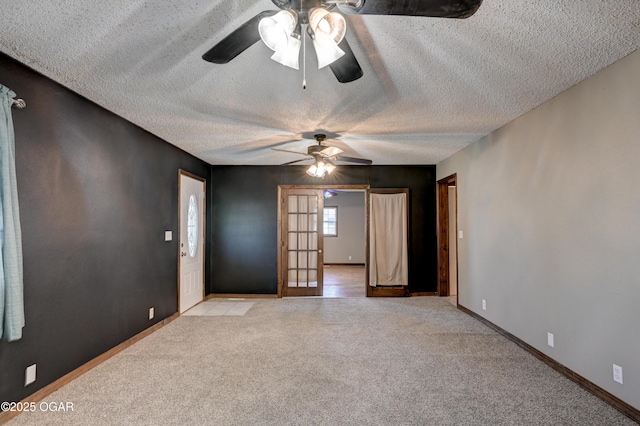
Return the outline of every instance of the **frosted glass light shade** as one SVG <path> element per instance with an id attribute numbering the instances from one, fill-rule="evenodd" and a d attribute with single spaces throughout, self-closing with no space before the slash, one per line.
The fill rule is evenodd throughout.
<path id="1" fill-rule="evenodd" d="M 318 68 L 320 69 L 334 62 L 346 53 L 341 49 L 338 46 L 333 40 L 326 40 L 322 43 L 318 41 L 318 35 L 313 41 L 314 49 L 316 53 L 318 61 Z M 322 35 L 319 37 L 322 39 Z"/>
<path id="2" fill-rule="evenodd" d="M 261 19 L 258 26 L 258 30 L 261 38 L 266 45 L 272 50 L 277 51 L 287 46 L 288 40 L 296 25 L 297 21 L 297 14 L 290 10 L 283 10 L 270 17 L 266 17 Z"/>
<path id="3" fill-rule="evenodd" d="M 325 40 L 333 40 L 334 44 L 339 44 L 345 36 L 346 30 L 346 23 L 345 19 L 341 14 L 334 12 L 330 12 L 323 8 L 314 8 L 309 15 L 309 24 L 317 39 L 319 34 L 321 34 L 328 36 L 328 38 L 322 38 L 321 43 Z"/>
<path id="4" fill-rule="evenodd" d="M 274 61 L 278 62 L 283 65 L 298 70 L 299 68 L 299 53 L 301 45 L 301 41 L 293 37 L 288 37 L 288 41 L 285 47 L 275 51 L 275 52 L 271 57 Z"/>
<path id="5" fill-rule="evenodd" d="M 327 174 L 331 174 L 335 169 L 336 167 L 334 164 L 327 160 L 326 162 L 325 160 L 325 169 Z"/>
<path id="6" fill-rule="evenodd" d="M 313 164 L 307 169 L 306 173 L 313 177 L 324 178 L 325 175 L 330 173 L 335 170 L 336 166 L 329 161 L 325 161 L 319 160 Z"/>
<path id="7" fill-rule="evenodd" d="M 315 162 L 307 169 L 306 173 L 311 176 L 314 177 L 322 177 L 317 174 L 318 170 L 318 169 Z"/>

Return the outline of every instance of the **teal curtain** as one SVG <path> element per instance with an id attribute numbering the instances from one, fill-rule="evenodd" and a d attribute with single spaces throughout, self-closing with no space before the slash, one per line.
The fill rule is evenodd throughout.
<path id="1" fill-rule="evenodd" d="M 19 340 L 22 336 L 22 330 L 25 324 L 24 314 L 22 245 L 15 165 L 15 142 L 11 108 L 16 94 L 6 87 L 0 84 L 0 229 L 0 248 L 2 253 L 0 261 L 0 338 L 10 341 Z"/>

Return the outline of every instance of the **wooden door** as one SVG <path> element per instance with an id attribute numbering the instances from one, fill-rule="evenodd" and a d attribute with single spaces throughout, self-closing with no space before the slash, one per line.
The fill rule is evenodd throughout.
<path id="1" fill-rule="evenodd" d="M 283 269 L 281 287 L 283 296 L 323 296 L 323 210 L 324 204 L 323 191 L 319 189 L 283 189 L 281 203 L 282 220 L 281 229 L 282 265 Z"/>
<path id="2" fill-rule="evenodd" d="M 179 217 L 179 293 L 179 312 L 182 313 L 204 299 L 204 235 L 205 225 L 204 221 L 205 197 L 205 182 L 199 178 L 180 171 L 179 178 L 179 192 L 180 196 Z"/>
<path id="3" fill-rule="evenodd" d="M 452 211 L 451 210 L 451 200 L 457 210 L 457 175 L 455 174 L 437 181 L 438 189 L 438 292 L 439 296 L 450 296 L 450 289 L 452 278 L 452 272 L 456 274 L 455 280 L 457 289 L 457 239 L 457 211 Z M 449 199 L 449 187 L 456 187 L 455 197 L 454 201 Z M 455 242 L 455 247 L 450 243 Z M 449 217 L 454 214 L 453 218 Z"/>

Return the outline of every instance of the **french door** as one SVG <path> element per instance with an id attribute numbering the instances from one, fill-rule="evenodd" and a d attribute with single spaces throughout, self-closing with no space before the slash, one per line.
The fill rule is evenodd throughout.
<path id="1" fill-rule="evenodd" d="M 324 198 L 322 189 L 283 189 L 281 195 L 281 245 L 282 271 L 280 284 L 283 296 L 323 296 L 323 216 Z"/>

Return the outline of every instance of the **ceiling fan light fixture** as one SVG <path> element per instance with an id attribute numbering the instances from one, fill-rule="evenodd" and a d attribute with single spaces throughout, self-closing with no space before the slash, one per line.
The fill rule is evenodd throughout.
<path id="1" fill-rule="evenodd" d="M 338 46 L 333 40 L 329 40 L 329 42 L 322 44 L 318 42 L 317 36 L 313 41 L 314 50 L 315 50 L 318 62 L 318 69 L 322 69 L 326 66 L 331 64 L 344 55 L 346 53 L 341 49 Z"/>
<path id="2" fill-rule="evenodd" d="M 306 171 L 307 174 L 312 177 L 324 177 L 324 174 L 320 175 L 318 173 L 318 168 L 316 163 L 315 163 L 311 165 Z"/>
<path id="3" fill-rule="evenodd" d="M 325 168 L 327 174 L 331 174 L 336 168 L 336 166 L 329 160 L 324 160 Z"/>
<path id="4" fill-rule="evenodd" d="M 331 161 L 324 159 L 319 159 L 309 167 L 305 172 L 310 176 L 320 178 L 324 178 L 326 174 L 330 174 L 334 171 L 336 167 Z"/>
<path id="5" fill-rule="evenodd" d="M 294 69 L 297 70 L 299 69 L 299 53 L 301 45 L 301 41 L 298 39 L 293 37 L 289 37 L 288 43 L 285 47 L 275 51 L 275 52 L 271 57 L 271 59 L 281 64 Z"/>
<path id="6" fill-rule="evenodd" d="M 286 47 L 290 40 L 290 36 L 294 30 L 298 20 L 297 13 L 292 10 L 283 10 L 272 16 L 263 18 L 259 21 L 258 30 L 260 37 L 265 44 L 272 50 L 277 51 Z"/>
<path id="7" fill-rule="evenodd" d="M 309 24 L 317 39 L 320 34 L 328 37 L 319 37 L 321 38 L 317 41 L 322 44 L 331 40 L 336 44 L 339 44 L 344 38 L 346 31 L 346 20 L 342 15 L 336 12 L 330 12 L 322 7 L 311 9 L 309 16 Z"/>

